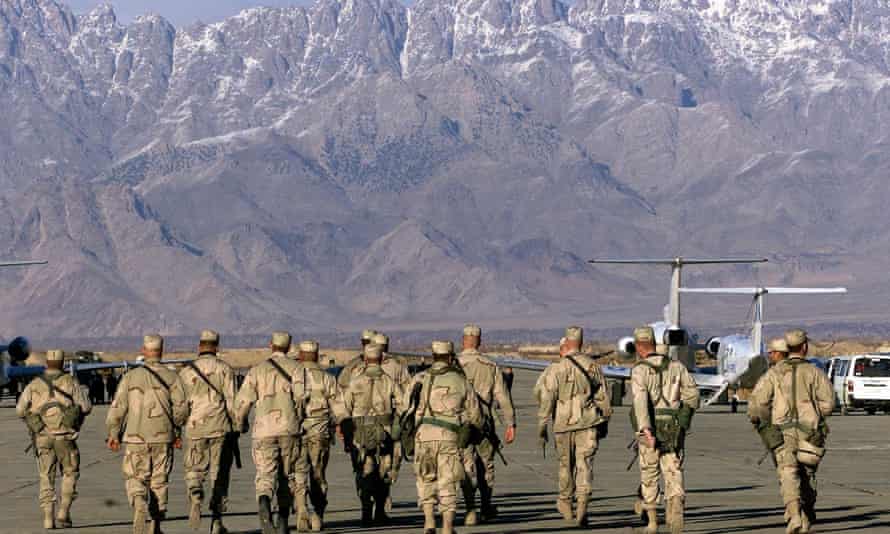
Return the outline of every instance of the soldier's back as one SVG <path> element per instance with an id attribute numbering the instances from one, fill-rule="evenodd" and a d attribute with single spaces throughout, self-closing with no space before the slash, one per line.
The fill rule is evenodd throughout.
<path id="1" fill-rule="evenodd" d="M 252 368 L 248 373 L 239 396 L 239 403 L 249 402 L 254 404 L 255 415 L 253 429 L 253 439 L 261 439 L 299 434 L 300 422 L 292 394 L 292 383 L 291 378 L 298 365 L 296 361 L 283 355 L 276 355 Z"/>

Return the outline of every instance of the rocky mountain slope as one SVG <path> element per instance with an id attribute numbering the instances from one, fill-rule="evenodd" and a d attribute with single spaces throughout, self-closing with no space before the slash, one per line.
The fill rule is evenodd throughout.
<path id="1" fill-rule="evenodd" d="M 888 251 L 890 68 L 890 9 L 880 0 L 582 0 L 570 6 L 557 0 L 421 0 L 409 8 L 396 0 L 320 0 L 309 8 L 251 9 L 220 23 L 178 28 L 149 14 L 124 26 L 107 6 L 79 16 L 56 0 L 1 0 L 0 5 L 0 219 L 0 256 L 49 258 L 50 266 L 1 274 L 0 285 L 7 303 L 2 326 L 29 334 L 79 337 L 129 335 L 151 327 L 182 334 L 208 324 L 233 333 L 255 333 L 280 325 L 299 330 L 331 330 L 369 324 L 427 327 L 477 320 L 503 327 L 549 327 L 571 319 L 609 327 L 656 316 L 667 281 L 650 269 L 593 269 L 583 261 L 591 256 L 758 254 L 776 259 L 769 267 L 690 271 L 690 282 L 716 284 L 765 282 L 849 284 L 857 297 L 820 311 L 834 321 L 869 321 L 881 314 L 886 293 L 880 261 Z"/>

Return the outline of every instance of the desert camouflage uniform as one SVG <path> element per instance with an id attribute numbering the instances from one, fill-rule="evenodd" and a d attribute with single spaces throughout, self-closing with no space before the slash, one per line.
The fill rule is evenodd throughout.
<path id="1" fill-rule="evenodd" d="M 55 481 L 58 468 L 62 470 L 62 482 L 58 518 L 67 520 L 71 505 L 77 496 L 76 485 L 79 478 L 80 456 L 76 440 L 79 436 L 77 429 L 65 426 L 62 421 L 62 412 L 58 405 L 70 406 L 72 401 L 67 398 L 65 394 L 71 397 L 80 408 L 84 416 L 91 412 L 92 405 L 76 378 L 59 370 L 47 369 L 42 378 L 33 379 L 25 388 L 20 396 L 16 406 L 16 414 L 21 418 L 38 415 L 46 427 L 34 437 L 39 474 L 39 501 L 42 508 L 51 510 L 56 500 L 55 489 Z M 51 395 L 46 381 L 50 382 L 55 392 Z"/>
<path id="2" fill-rule="evenodd" d="M 257 499 L 264 496 L 271 498 L 277 496 L 279 514 L 286 516 L 293 507 L 295 501 L 299 520 L 307 516 L 306 500 L 308 468 L 302 453 L 301 430 L 302 419 L 301 408 L 294 403 L 291 378 L 299 363 L 281 352 L 274 352 L 271 358 L 289 375 L 286 380 L 268 360 L 257 365 L 249 371 L 236 398 L 235 420 L 239 422 L 245 421 L 251 409 L 255 405 L 252 440 L 252 452 L 256 470 L 255 482 Z"/>
<path id="3" fill-rule="evenodd" d="M 682 363 L 668 360 L 667 366 L 660 375 L 654 368 L 660 368 L 668 357 L 658 354 L 653 354 L 633 368 L 631 375 L 631 386 L 633 397 L 633 413 L 636 419 L 638 429 L 650 428 L 654 435 L 656 431 L 656 420 L 672 418 L 667 412 L 677 410 L 682 404 L 696 410 L 699 404 L 699 394 L 696 383 Z M 658 443 L 654 449 L 640 442 L 639 449 L 639 463 L 641 478 L 641 494 L 642 506 L 653 518 L 656 513 L 657 501 L 659 491 L 658 482 L 660 474 L 664 479 L 664 495 L 668 502 L 678 502 L 682 504 L 685 498 L 685 492 L 683 476 L 683 448 L 681 443 L 678 451 L 664 451 L 664 444 Z M 678 508 L 678 514 L 682 514 L 682 508 Z"/>
<path id="4" fill-rule="evenodd" d="M 328 487 L 326 471 L 330 456 L 331 440 L 331 423 L 342 411 L 339 389 L 336 380 L 315 361 L 300 362 L 292 374 L 294 401 L 302 404 L 305 408 L 305 418 L 302 425 L 303 454 L 309 475 L 309 498 L 316 514 L 323 517 L 328 501 L 327 497 Z"/>
<path id="5" fill-rule="evenodd" d="M 147 511 L 155 521 L 164 518 L 168 500 L 169 475 L 173 467 L 173 442 L 180 436 L 180 430 L 188 415 L 188 405 L 183 385 L 178 375 L 156 360 L 146 360 L 145 367 L 132 369 L 122 377 L 106 419 L 109 438 L 119 439 L 125 446 L 123 469 L 127 495 L 131 506 L 142 516 Z M 163 382 L 150 373 L 149 369 L 155 372 Z"/>
<path id="6" fill-rule="evenodd" d="M 421 384 L 420 402 L 416 413 L 417 429 L 415 452 L 415 470 L 419 504 L 422 508 L 426 506 L 434 506 L 438 498 L 440 512 L 454 514 L 458 488 L 465 475 L 462 462 L 461 451 L 458 445 L 458 435 L 452 430 L 424 422 L 425 418 L 443 421 L 452 425 L 467 423 L 478 428 L 481 424 L 481 413 L 478 400 L 472 387 L 460 371 L 438 360 L 430 369 L 414 377 L 411 386 L 406 390 L 403 405 L 407 407 L 410 402 L 410 394 L 416 384 Z"/>
<path id="7" fill-rule="evenodd" d="M 790 354 L 788 358 L 777 363 L 760 379 L 748 400 L 748 415 L 755 421 L 769 423 L 778 427 L 781 431 L 784 442 L 774 450 L 783 501 L 786 508 L 786 520 L 790 525 L 807 524 L 811 525 L 815 518 L 815 507 L 817 495 L 816 474 L 824 449 L 827 427 L 823 426 L 824 419 L 832 413 L 835 401 L 833 389 L 824 372 L 804 360 L 800 354 Z"/>
<path id="8" fill-rule="evenodd" d="M 235 402 L 235 377 L 232 368 L 214 353 L 202 353 L 193 363 L 213 386 L 215 391 L 189 366 L 184 366 L 180 372 L 180 377 L 184 385 L 189 405 L 189 417 L 185 426 L 187 440 L 184 459 L 185 481 L 191 498 L 200 502 L 204 496 L 204 483 L 209 473 L 209 486 L 211 490 L 210 509 L 215 516 L 221 515 L 226 509 L 230 476 L 233 460 L 228 437 L 238 429 L 232 427 Z"/>
<path id="9" fill-rule="evenodd" d="M 369 521 L 375 505 L 378 520 L 385 520 L 384 506 L 390 489 L 394 444 L 393 435 L 393 425 L 398 414 L 404 395 L 403 387 L 385 373 L 381 365 L 376 363 L 367 363 L 354 369 L 349 385 L 343 392 L 344 416 L 349 419 L 350 433 L 347 437 L 357 486 L 362 504 L 363 522 Z"/>
<path id="10" fill-rule="evenodd" d="M 363 354 L 361 353 L 349 361 L 344 365 L 337 377 L 337 382 L 342 392 L 345 391 L 348 387 L 351 381 L 354 371 L 358 368 L 364 365 L 364 361 Z"/>
<path id="11" fill-rule="evenodd" d="M 400 388 L 403 392 L 409 385 L 412 379 L 408 365 L 408 361 L 405 358 L 388 353 L 384 353 L 381 366 L 385 374 L 391 378 Z M 390 472 L 388 478 L 388 482 L 391 488 L 397 481 L 403 458 L 402 446 L 400 441 L 396 440 L 394 444 L 393 453 Z"/>
<path id="12" fill-rule="evenodd" d="M 598 426 L 607 424 L 612 412 L 608 387 L 599 365 L 588 356 L 574 351 L 550 365 L 539 378 L 534 391 L 539 404 L 538 417 L 538 428 L 544 428 L 548 420 L 552 420 L 555 443 L 559 459 L 559 492 L 557 505 L 566 520 L 572 518 L 572 503 L 574 497 L 577 502 L 576 522 L 582 523 L 586 521 L 587 503 L 593 487 L 593 461 L 599 445 Z M 590 382 L 568 358 L 574 358 L 587 372 L 598 387 L 592 395 Z"/>
<path id="13" fill-rule="evenodd" d="M 474 349 L 464 349 L 458 359 L 467 379 L 477 394 L 483 416 L 491 419 L 492 426 L 491 431 L 495 431 L 494 424 L 494 404 L 496 401 L 503 415 L 503 422 L 506 427 L 515 426 L 515 413 L 510 392 L 506 386 L 501 369 L 490 359 Z M 483 516 L 493 515 L 491 503 L 495 479 L 495 460 L 496 450 L 489 437 L 483 436 L 481 442 L 470 446 L 462 451 L 463 463 L 466 475 L 462 483 L 463 491 L 468 512 L 475 509 L 475 490 L 479 488 Z"/>

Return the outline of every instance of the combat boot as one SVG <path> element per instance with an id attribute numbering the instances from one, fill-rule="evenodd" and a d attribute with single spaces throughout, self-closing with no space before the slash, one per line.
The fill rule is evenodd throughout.
<path id="1" fill-rule="evenodd" d="M 471 485 L 465 481 L 462 484 L 462 490 L 466 509 L 466 513 L 464 519 L 464 526 L 473 526 L 477 525 L 478 521 L 476 510 L 475 496 L 475 492 Z"/>
<path id="2" fill-rule="evenodd" d="M 133 534 L 148 534 L 148 527 L 147 523 L 148 519 L 148 507 L 147 503 L 143 497 L 135 497 L 133 505 L 134 506 L 133 525 Z"/>
<path id="3" fill-rule="evenodd" d="M 201 517 L 201 498 L 200 494 L 193 494 L 190 496 L 189 519 L 189 525 L 192 530 L 200 530 L 202 520 Z"/>
<path id="4" fill-rule="evenodd" d="M 481 513 L 483 522 L 490 522 L 497 518 L 498 512 L 497 508 L 492 501 L 492 492 L 490 488 L 484 487 L 480 487 Z"/>
<path id="5" fill-rule="evenodd" d="M 575 520 L 574 525 L 580 527 L 586 527 L 588 523 L 587 515 L 588 501 L 588 496 L 584 496 L 578 497 L 576 504 Z"/>
<path id="6" fill-rule="evenodd" d="M 271 503 L 271 497 L 264 495 L 258 498 L 258 516 L 262 534 L 276 534 L 274 528 L 272 520 Z"/>
<path id="7" fill-rule="evenodd" d="M 310 524 L 308 508 L 305 498 L 298 498 L 296 501 L 296 526 L 298 532 L 309 532 Z M 286 530 L 282 532 L 287 532 Z"/>
<path id="8" fill-rule="evenodd" d="M 422 505 L 424 516 L 424 534 L 436 534 L 436 522 L 434 510 L 434 504 L 430 503 L 426 503 Z"/>
<path id="9" fill-rule="evenodd" d="M 454 529 L 454 525 L 455 511 L 449 511 L 447 512 L 443 512 L 442 534 L 457 534 Z"/>
<path id="10" fill-rule="evenodd" d="M 684 527 L 684 497 L 672 497 L 668 499 L 667 508 L 666 521 L 669 527 L 671 534 L 682 534 Z"/>
<path id="11" fill-rule="evenodd" d="M 54 514 L 54 509 L 52 504 L 43 507 L 44 517 L 43 521 L 43 525 L 44 529 L 49 530 L 55 529 Z"/>
<path id="12" fill-rule="evenodd" d="M 560 513 L 565 521 L 571 523 L 575 520 L 574 519 L 571 500 L 559 499 L 557 502 L 557 509 Z"/>
<path id="13" fill-rule="evenodd" d="M 72 500 L 70 499 L 63 498 L 60 503 L 57 515 L 56 514 L 55 527 L 58 528 L 71 528 L 73 525 L 70 516 L 70 511 L 72 504 Z"/>
<path id="14" fill-rule="evenodd" d="M 802 518 L 800 502 L 796 500 L 786 504 L 786 517 L 787 519 L 786 534 L 804 534 L 803 526 L 804 527 Z"/>
<path id="15" fill-rule="evenodd" d="M 323 514 L 320 512 L 313 512 L 310 516 L 310 527 L 312 532 L 318 532 L 322 531 L 323 527 Z"/>
<path id="16" fill-rule="evenodd" d="M 289 534 L 289 526 L 288 522 L 289 516 L 289 512 L 279 510 L 278 514 L 277 525 L 277 534 Z M 308 530 L 308 527 L 301 530 L 299 524 L 299 515 L 298 520 L 297 532 L 302 532 Z"/>
<path id="17" fill-rule="evenodd" d="M 385 498 L 375 502 L 375 512 L 374 521 L 375 525 L 380 526 L 384 526 L 389 524 L 390 520 L 386 512 L 385 505 Z"/>
<path id="18" fill-rule="evenodd" d="M 361 526 L 365 527 L 369 527 L 373 526 L 373 505 L 370 500 L 362 501 L 362 507 Z"/>
<path id="19" fill-rule="evenodd" d="M 221 518 L 216 517 L 212 519 L 211 528 L 211 534 L 227 534 L 228 532 L 226 528 L 223 525 Z"/>
<path id="20" fill-rule="evenodd" d="M 643 509 L 645 513 L 648 518 L 648 522 L 646 526 L 643 530 L 644 534 L 657 534 L 658 530 L 658 522 L 657 507 L 654 505 L 644 505 Z"/>

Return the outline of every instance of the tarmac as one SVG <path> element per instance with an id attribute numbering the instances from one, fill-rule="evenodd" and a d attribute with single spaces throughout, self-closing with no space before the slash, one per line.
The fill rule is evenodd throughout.
<path id="1" fill-rule="evenodd" d="M 640 525 L 631 512 L 639 476 L 637 465 L 626 471 L 631 455 L 627 448 L 631 435 L 627 406 L 616 408 L 608 438 L 602 443 L 595 462 L 596 475 L 588 528 L 580 531 L 567 527 L 555 511 L 557 461 L 552 438 L 545 458 L 537 444 L 534 401 L 531 392 L 537 373 L 517 371 L 513 392 L 519 421 L 517 442 L 504 450 L 509 466 L 497 465 L 496 501 L 501 513 L 494 523 L 473 527 L 458 527 L 460 533 L 542 533 L 573 532 L 622 533 L 638 531 Z M 757 466 L 764 450 L 743 413 L 732 414 L 726 405 L 704 409 L 695 416 L 686 459 L 687 533 L 784 533 L 783 512 L 776 474 L 768 460 Z M 830 420 L 829 450 L 819 472 L 818 532 L 890 533 L 890 479 L 890 416 L 837 415 Z M 106 406 L 98 406 L 88 418 L 80 440 L 82 467 L 78 498 L 73 507 L 74 533 L 131 533 L 131 511 L 127 504 L 121 470 L 122 453 L 114 454 L 104 448 Z M 4 452 L 0 490 L 0 533 L 42 533 L 42 517 L 37 500 L 37 475 L 34 457 L 22 453 L 28 442 L 26 430 L 8 400 L 0 404 L 0 446 Z M 338 443 L 332 456 L 328 474 L 330 490 L 325 532 L 422 532 L 422 515 L 417 507 L 412 465 L 405 463 L 394 491 L 393 525 L 381 529 L 365 529 L 359 526 L 359 508 L 348 460 Z M 241 442 L 245 466 L 233 473 L 226 524 L 231 533 L 258 533 L 249 439 L 246 435 Z M 176 466 L 171 477 L 170 504 L 163 531 L 168 534 L 193 534 L 187 523 L 187 504 L 181 466 L 182 453 L 177 451 Z M 206 514 L 201 532 L 209 532 L 210 520 Z"/>

